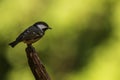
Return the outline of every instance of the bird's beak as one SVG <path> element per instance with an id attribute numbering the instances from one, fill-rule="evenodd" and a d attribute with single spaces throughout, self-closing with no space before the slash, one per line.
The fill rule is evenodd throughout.
<path id="1" fill-rule="evenodd" d="M 52 29 L 50 26 L 48 29 Z"/>

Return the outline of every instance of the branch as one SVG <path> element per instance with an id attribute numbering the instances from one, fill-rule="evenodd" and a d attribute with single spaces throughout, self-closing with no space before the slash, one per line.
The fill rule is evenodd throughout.
<path id="1" fill-rule="evenodd" d="M 36 50 L 35 52 L 35 48 L 30 45 L 28 45 L 27 49 L 26 47 L 26 52 L 29 66 L 36 80 L 51 80 L 44 66 L 38 56 Z"/>

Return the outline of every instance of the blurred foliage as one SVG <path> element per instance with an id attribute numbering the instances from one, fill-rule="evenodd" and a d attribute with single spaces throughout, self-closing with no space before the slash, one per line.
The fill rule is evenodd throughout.
<path id="1" fill-rule="evenodd" d="M 14 49 L 7 45 L 12 41 L 25 29 L 37 21 L 44 21 L 48 23 L 53 29 L 46 32 L 46 35 L 39 41 L 34 44 L 35 47 L 38 52 L 41 59 L 45 65 L 52 79 L 53 80 L 120 80 L 120 68 L 119 70 L 120 64 L 120 9 L 120 1 L 118 0 L 61 0 L 0 0 L 0 57 L 0 80 L 35 80 L 28 66 L 25 51 L 26 45 L 22 43 L 18 44 Z"/>

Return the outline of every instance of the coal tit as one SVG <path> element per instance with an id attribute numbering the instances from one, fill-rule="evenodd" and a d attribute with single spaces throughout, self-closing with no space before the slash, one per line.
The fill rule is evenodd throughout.
<path id="1" fill-rule="evenodd" d="M 37 41 L 44 35 L 46 30 L 48 29 L 52 29 L 48 26 L 48 24 L 44 22 L 37 22 L 31 26 L 18 36 L 15 41 L 14 41 L 8 44 L 12 47 L 15 47 L 19 42 L 23 42 L 27 44 L 27 45 L 31 45 L 33 43 Z"/>

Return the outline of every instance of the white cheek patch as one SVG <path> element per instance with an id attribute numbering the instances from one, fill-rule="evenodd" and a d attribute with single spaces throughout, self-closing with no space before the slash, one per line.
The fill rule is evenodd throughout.
<path id="1" fill-rule="evenodd" d="M 48 28 L 46 26 L 42 25 L 37 25 L 40 30 L 43 31 L 43 29 Z"/>

